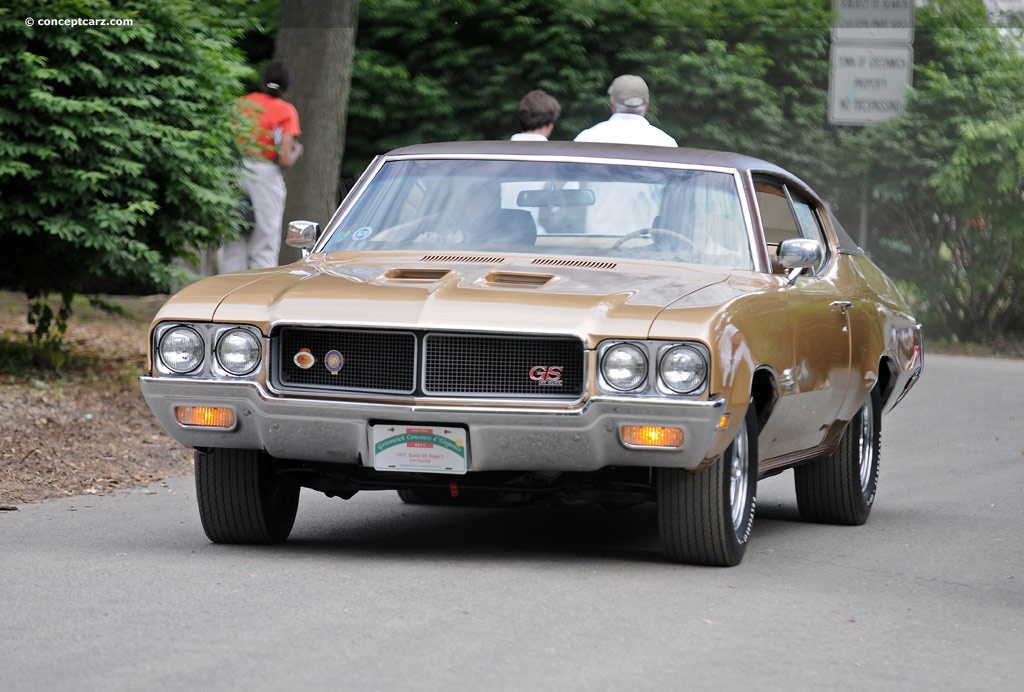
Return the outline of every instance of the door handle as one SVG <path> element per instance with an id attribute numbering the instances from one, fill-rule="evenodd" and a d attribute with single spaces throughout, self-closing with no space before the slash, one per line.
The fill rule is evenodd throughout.
<path id="1" fill-rule="evenodd" d="M 854 305 L 852 301 L 839 300 L 837 301 L 833 301 L 829 306 L 832 311 L 845 315 L 847 311 L 853 308 Z"/>

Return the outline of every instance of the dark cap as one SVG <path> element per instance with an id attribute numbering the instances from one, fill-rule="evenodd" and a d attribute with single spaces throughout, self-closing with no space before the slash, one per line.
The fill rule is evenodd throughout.
<path id="1" fill-rule="evenodd" d="M 263 73 L 261 91 L 268 94 L 276 96 L 280 96 L 289 89 L 291 78 L 291 71 L 285 63 L 281 62 L 275 62 L 268 66 Z"/>

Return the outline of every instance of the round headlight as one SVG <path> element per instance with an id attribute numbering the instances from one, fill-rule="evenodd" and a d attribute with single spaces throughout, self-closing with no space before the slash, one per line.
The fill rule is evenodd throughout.
<path id="1" fill-rule="evenodd" d="M 245 329 L 235 328 L 224 333 L 218 341 L 216 348 L 217 359 L 222 368 L 229 373 L 235 375 L 244 375 L 253 371 L 259 364 L 261 357 L 261 348 L 259 340 L 253 333 Z"/>
<path id="2" fill-rule="evenodd" d="M 635 345 L 624 343 L 620 343 L 609 348 L 604 354 L 601 364 L 601 370 L 604 380 L 612 387 L 621 391 L 627 391 L 635 389 L 647 378 L 647 360 L 643 351 Z"/>
<path id="3" fill-rule="evenodd" d="M 659 369 L 659 374 L 665 386 L 677 393 L 690 393 L 700 388 L 704 383 L 707 376 L 707 364 L 703 355 L 697 350 L 688 346 L 675 346 L 662 356 Z"/>
<path id="4" fill-rule="evenodd" d="M 183 374 L 194 371 L 202 364 L 205 350 L 203 339 L 196 330 L 183 326 L 177 326 L 166 331 L 160 338 L 158 346 L 158 352 L 161 362 L 174 373 Z"/>

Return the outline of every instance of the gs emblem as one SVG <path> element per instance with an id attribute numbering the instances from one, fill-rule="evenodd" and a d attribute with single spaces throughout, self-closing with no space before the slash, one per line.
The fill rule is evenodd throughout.
<path id="1" fill-rule="evenodd" d="M 564 366 L 547 366 L 539 365 L 531 368 L 529 372 L 530 379 L 534 381 L 540 386 L 562 386 L 563 382 L 561 378 Z"/>

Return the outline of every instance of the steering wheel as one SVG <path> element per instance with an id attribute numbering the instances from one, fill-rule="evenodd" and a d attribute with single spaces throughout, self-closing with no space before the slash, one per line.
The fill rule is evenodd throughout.
<path id="1" fill-rule="evenodd" d="M 629 241 L 639 237 L 645 236 L 666 235 L 684 241 L 689 250 L 695 253 L 699 252 L 693 240 L 688 236 L 679 231 L 664 228 L 652 227 L 631 232 L 622 237 L 612 245 L 611 250 L 617 250 Z"/>

